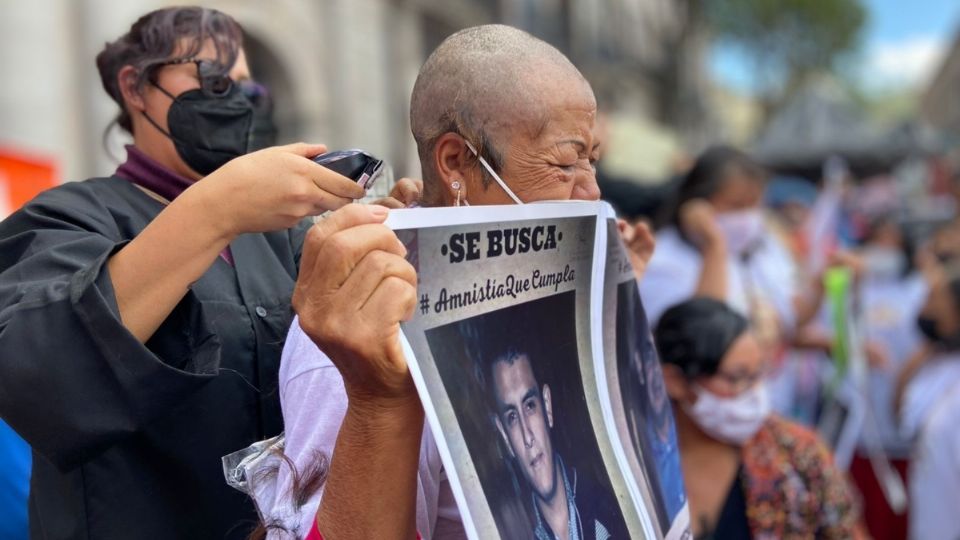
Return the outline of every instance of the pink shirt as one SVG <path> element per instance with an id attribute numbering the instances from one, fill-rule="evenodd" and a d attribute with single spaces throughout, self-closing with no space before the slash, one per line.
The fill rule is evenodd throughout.
<path id="1" fill-rule="evenodd" d="M 318 451 L 332 457 L 338 432 L 346 412 L 347 400 L 342 377 L 330 360 L 303 332 L 296 317 L 290 328 L 282 355 L 279 377 L 281 402 L 285 426 L 285 455 L 294 462 L 298 470 L 305 470 Z M 429 426 L 425 426 L 421 441 L 417 501 L 417 529 L 424 539 L 449 539 L 466 537 L 450 485 L 443 470 L 439 454 Z M 273 501 L 257 500 L 265 519 L 275 518 L 297 521 L 287 524 L 303 538 L 310 531 L 322 496 L 322 491 L 311 498 L 302 509 L 292 509 L 289 497 L 278 497 Z M 284 494 L 290 493 L 292 478 L 289 468 L 281 467 L 277 476 L 275 493 Z"/>

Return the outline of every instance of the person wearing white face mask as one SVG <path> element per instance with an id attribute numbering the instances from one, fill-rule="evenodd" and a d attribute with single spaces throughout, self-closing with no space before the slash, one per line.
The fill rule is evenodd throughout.
<path id="1" fill-rule="evenodd" d="M 720 301 L 700 296 L 673 307 L 663 315 L 653 334 L 662 360 L 665 385 L 675 413 L 682 468 L 695 538 L 862 538 L 858 514 L 842 473 L 834 466 L 830 452 L 813 432 L 771 413 L 769 395 L 764 380 L 765 362 L 762 350 L 746 319 Z"/>
<path id="2" fill-rule="evenodd" d="M 657 248 L 640 285 L 648 315 L 653 322 L 670 306 L 695 295 L 707 296 L 724 301 L 750 319 L 764 344 L 775 345 L 782 333 L 789 333 L 797 323 L 797 273 L 789 255 L 782 245 L 768 233 L 761 205 L 767 173 L 747 155 L 731 147 L 714 147 L 703 153 L 681 183 L 670 215 L 656 237 Z"/>
<path id="3" fill-rule="evenodd" d="M 805 417 L 805 402 L 800 396 L 803 364 L 807 356 L 796 352 L 800 348 L 829 349 L 829 343 L 811 339 L 804 327 L 818 315 L 823 296 L 822 276 L 804 276 L 781 234 L 776 233 L 762 205 L 768 173 L 747 155 L 731 147 L 720 146 L 709 149 L 702 154 L 680 184 L 670 212 L 656 237 L 656 250 L 639 285 L 650 321 L 655 322 L 667 308 L 693 296 L 705 296 L 721 300 L 748 319 L 761 345 L 768 353 L 772 364 L 768 379 L 774 390 L 771 394 L 773 410 L 793 418 Z M 831 263 L 846 264 L 845 256 L 839 253 L 831 257 Z"/>

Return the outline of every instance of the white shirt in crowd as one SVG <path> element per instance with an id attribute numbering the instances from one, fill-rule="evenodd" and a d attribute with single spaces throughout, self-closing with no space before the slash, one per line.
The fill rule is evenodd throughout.
<path id="1" fill-rule="evenodd" d="M 957 425 L 960 414 L 960 354 L 955 353 L 932 359 L 919 372 L 907 388 L 901 418 L 905 435 L 913 439 L 914 447 L 908 476 L 910 507 L 910 539 L 921 540 L 934 538 L 953 539 L 960 538 L 960 520 L 956 514 L 960 497 L 960 430 Z"/>
<path id="2" fill-rule="evenodd" d="M 320 453 L 332 457 L 338 433 L 346 412 L 347 398 L 342 377 L 332 361 L 305 335 L 296 317 L 292 324 L 283 350 L 279 375 L 280 395 L 285 428 L 284 455 L 293 462 L 297 471 L 305 471 Z M 417 503 L 417 529 L 424 539 L 457 539 L 466 537 L 450 484 L 445 475 L 435 441 L 429 428 L 426 424 L 422 436 L 419 464 Z M 257 504 L 266 522 L 281 522 L 284 528 L 270 529 L 269 539 L 306 537 L 322 497 L 322 490 L 314 495 L 300 508 L 295 508 L 290 496 L 294 478 L 289 467 L 281 465 L 272 486 L 255 486 Z"/>
<path id="3" fill-rule="evenodd" d="M 795 317 L 793 302 L 797 292 L 797 270 L 788 252 L 772 234 L 765 233 L 764 237 L 746 260 L 735 254 L 729 254 L 727 260 L 728 273 L 727 302 L 732 308 L 749 318 L 751 309 L 751 298 L 773 309 L 778 317 L 782 328 L 793 328 Z M 656 248 L 640 283 L 641 295 L 651 324 L 655 324 L 667 309 L 688 299 L 694 295 L 699 281 L 702 265 L 702 257 L 695 247 L 684 240 L 675 227 L 666 227 L 656 234 Z"/>
<path id="4" fill-rule="evenodd" d="M 882 347 L 890 364 L 869 369 L 868 391 L 873 415 L 876 420 L 881 442 L 889 457 L 903 459 L 909 456 L 911 444 L 899 431 L 893 407 L 896 378 L 903 366 L 923 342 L 915 320 L 925 301 L 928 289 L 924 280 L 917 273 L 900 279 L 892 279 L 865 277 L 860 289 L 860 298 L 865 328 L 866 339 Z M 860 444 L 865 444 L 862 435 Z"/>

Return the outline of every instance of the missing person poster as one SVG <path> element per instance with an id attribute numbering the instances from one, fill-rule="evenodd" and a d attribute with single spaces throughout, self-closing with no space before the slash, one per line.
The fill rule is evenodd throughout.
<path id="1" fill-rule="evenodd" d="M 638 480 L 620 444 L 608 397 L 601 394 L 601 381 L 607 380 L 599 321 L 606 287 L 603 271 L 606 261 L 606 217 L 610 211 L 604 203 L 575 202 L 503 207 L 439 208 L 392 212 L 387 224 L 398 233 L 418 274 L 418 304 L 415 316 L 402 326 L 405 351 L 470 538 L 553 539 L 665 538 L 679 512 L 665 502 L 640 466 Z M 656 460 L 653 449 L 635 461 Z M 655 518 L 657 500 L 666 508 Z"/>
<path id="2" fill-rule="evenodd" d="M 608 403 L 614 429 L 612 435 L 617 440 L 623 452 L 623 459 L 637 484 L 637 497 L 645 505 L 657 538 L 678 539 L 689 537 L 689 519 L 675 426 L 669 399 L 664 384 L 659 360 L 629 257 L 620 239 L 616 219 L 606 219 L 606 259 L 602 292 L 603 300 L 601 333 L 603 341 L 603 366 L 600 387 L 601 403 Z"/>

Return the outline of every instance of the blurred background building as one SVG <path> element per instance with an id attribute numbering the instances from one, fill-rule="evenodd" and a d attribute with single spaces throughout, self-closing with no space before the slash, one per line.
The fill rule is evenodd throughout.
<path id="1" fill-rule="evenodd" d="M 955 137 L 960 137 L 960 32 L 959 30 L 922 99 L 921 108 L 923 118 L 933 126 L 943 131 L 952 133 Z"/>
<path id="2" fill-rule="evenodd" d="M 660 183 L 681 171 L 696 153 L 713 142 L 731 142 L 753 151 L 772 168 L 816 180 L 825 154 L 840 152 L 855 165 L 865 160 L 864 175 L 890 171 L 901 160 L 912 155 L 949 154 L 942 146 L 960 147 L 960 37 L 946 53 L 942 38 L 960 10 L 924 2 L 909 19 L 898 15 L 900 8 L 888 0 L 840 0 L 822 3 L 785 0 L 771 12 L 764 0 L 728 0 L 716 4 L 690 0 L 443 0 L 195 0 L 233 15 L 247 31 L 246 49 L 255 76 L 269 87 L 274 97 L 281 141 L 319 141 L 333 148 L 361 147 L 387 159 L 396 175 L 419 175 L 418 162 L 408 123 L 409 94 L 419 68 L 429 52 L 456 29 L 498 21 L 522 28 L 552 43 L 569 56 L 593 84 L 603 117 L 606 144 L 602 168 L 606 175 L 636 183 Z M 125 134 L 109 127 L 117 108 L 102 89 L 93 59 L 106 42 L 120 36 L 140 14 L 169 4 L 158 0 L 0 0 L 0 147 L 0 178 L 14 168 L 20 189 L 111 173 L 124 155 Z M 923 32 L 938 26 L 938 45 L 922 40 L 874 43 L 874 35 L 887 36 L 886 27 Z M 871 84 L 873 71 L 915 74 L 910 87 Z M 0 190 L 0 217 L 24 201 L 9 188 Z"/>
<path id="3" fill-rule="evenodd" d="M 410 92 L 419 68 L 429 52 L 453 31 L 479 23 L 502 22 L 522 28 L 552 43 L 569 55 L 593 82 L 603 108 L 619 120 L 616 125 L 667 143 L 654 144 L 656 155 L 644 156 L 645 174 L 659 175 L 675 147 L 673 132 L 708 135 L 707 92 L 704 52 L 706 41 L 701 20 L 687 7 L 696 4 L 669 0 L 389 0 L 201 0 L 195 3 L 220 9 L 234 16 L 247 31 L 246 49 L 254 75 L 272 89 L 281 141 L 323 141 L 333 148 L 362 147 L 386 158 L 398 174 L 418 175 L 418 164 L 407 118 Z M 7 75 L 0 91 L 0 146 L 57 163 L 61 178 L 71 180 L 110 173 L 125 154 L 121 146 L 129 139 L 116 128 L 106 132 L 117 109 L 102 89 L 93 59 L 107 41 L 120 36 L 139 15 L 168 3 L 151 0 L 42 0 L 23 2 L 5 0 L 0 25 L 0 70 Z"/>

